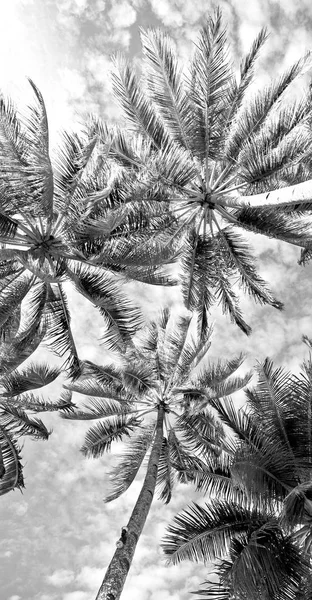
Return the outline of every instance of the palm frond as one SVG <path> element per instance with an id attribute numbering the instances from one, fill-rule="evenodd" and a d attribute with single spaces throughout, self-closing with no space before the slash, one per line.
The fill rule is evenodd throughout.
<path id="1" fill-rule="evenodd" d="M 70 275 L 73 280 L 78 291 L 97 307 L 103 318 L 105 330 L 101 338 L 108 348 L 118 350 L 124 346 L 125 342 L 129 343 L 136 332 L 143 324 L 143 318 L 140 310 L 129 300 L 125 294 L 120 291 L 120 282 L 108 272 L 104 273 L 100 269 L 88 270 L 85 266 L 81 266 L 70 272 Z"/>
<path id="2" fill-rule="evenodd" d="M 239 153 L 251 136 L 257 133 L 271 114 L 271 111 L 276 107 L 277 103 L 291 83 L 302 73 L 306 66 L 309 56 L 307 55 L 303 58 L 295 63 L 280 77 L 250 98 L 243 106 L 235 121 L 234 127 L 232 127 L 225 146 L 225 155 L 229 161 L 236 159 Z"/>
<path id="3" fill-rule="evenodd" d="M 6 402 L 0 404 L 0 419 L 1 425 L 11 432 L 16 437 L 27 435 L 31 436 L 35 441 L 40 439 L 47 440 L 51 432 L 49 432 L 41 420 L 36 418 L 31 419 L 21 407 L 13 406 Z"/>
<path id="4" fill-rule="evenodd" d="M 170 452 L 170 456 L 172 467 L 176 472 L 179 483 L 187 483 L 195 481 L 197 474 L 202 468 L 202 461 L 186 448 L 186 445 L 177 436 L 174 428 L 170 428 L 168 435 L 168 441 Z"/>
<path id="5" fill-rule="evenodd" d="M 18 227 L 18 222 L 15 220 L 9 217 L 8 215 L 1 211 L 0 214 L 0 238 L 1 242 L 6 241 L 8 237 L 9 238 L 14 238 L 16 232 Z"/>
<path id="6" fill-rule="evenodd" d="M 226 91 L 231 73 L 227 58 L 227 50 L 226 33 L 222 21 L 221 11 L 216 9 L 213 15 L 209 17 L 200 32 L 199 38 L 196 44 L 196 50 L 191 64 L 190 75 L 190 95 L 194 106 L 193 115 L 193 137 L 192 150 L 203 160 L 208 161 L 208 157 L 216 158 L 221 152 L 224 132 L 223 128 L 225 115 L 224 115 Z"/>
<path id="7" fill-rule="evenodd" d="M 106 398 L 87 398 L 87 403 L 83 404 L 81 409 L 75 409 L 65 413 L 61 413 L 61 418 L 68 420 L 92 420 L 105 418 L 113 416 L 126 415 L 131 407 L 124 402 L 120 403 Z"/>
<path id="8" fill-rule="evenodd" d="M 230 107 L 226 119 L 227 126 L 229 129 L 237 113 L 242 104 L 247 91 L 254 78 L 254 68 L 255 64 L 263 45 L 268 37 L 266 29 L 262 28 L 253 42 L 249 51 L 240 63 L 240 77 L 238 83 L 236 81 L 233 77 L 228 89 L 228 99 Z"/>
<path id="9" fill-rule="evenodd" d="M 172 136 L 180 145 L 189 148 L 190 130 L 190 114 L 192 111 L 190 101 L 185 91 L 181 70 L 175 56 L 174 48 L 172 46 L 172 41 L 166 34 L 159 30 L 150 29 L 141 33 L 142 48 L 145 56 L 148 70 L 147 75 L 147 86 L 152 99 L 156 104 L 164 121 Z"/>
<path id="10" fill-rule="evenodd" d="M 239 234 L 235 233 L 230 226 L 221 230 L 221 235 L 225 245 L 225 249 L 228 253 L 228 264 L 232 264 L 234 268 L 238 273 L 244 289 L 257 301 L 261 304 L 268 304 L 282 310 L 283 304 L 275 299 L 262 278 L 257 273 L 250 249 L 246 243 Z"/>
<path id="11" fill-rule="evenodd" d="M 253 529 L 257 529 L 263 525 L 267 519 L 257 511 L 248 509 L 237 505 L 211 499 L 210 505 L 201 506 L 195 503 L 174 517 L 173 523 L 169 525 L 162 546 L 165 554 L 173 564 L 177 564 L 184 559 L 207 562 L 226 555 L 229 551 L 232 537 L 237 536 Z"/>
<path id="12" fill-rule="evenodd" d="M 22 473 L 23 467 L 21 461 L 20 449 L 14 437 L 8 429 L 2 425 L 0 425 L 0 442 L 2 461 L 2 475 L 0 479 L 0 496 L 9 492 L 16 488 L 21 490 L 24 486 L 23 471 Z"/>
<path id="13" fill-rule="evenodd" d="M 47 385 L 56 379 L 60 373 L 60 369 L 43 363 L 37 364 L 32 363 L 27 365 L 28 366 L 21 370 L 16 370 L 5 376 L 0 379 L 0 383 L 6 389 L 1 394 L 4 396 L 15 396 L 27 391 L 39 388 Z"/>
<path id="14" fill-rule="evenodd" d="M 234 292 L 231 288 L 230 284 L 223 275 L 219 280 L 217 286 L 216 295 L 220 302 L 222 307 L 223 313 L 228 313 L 232 322 L 234 322 L 246 335 L 250 335 L 251 331 L 251 327 L 243 320 L 242 314 L 238 306 L 238 298 Z"/>
<path id="15" fill-rule="evenodd" d="M 131 124 L 137 131 L 150 139 L 155 147 L 159 148 L 168 143 L 168 137 L 165 131 L 162 123 L 149 99 L 142 91 L 142 86 L 137 77 L 134 69 L 122 56 L 116 56 L 115 61 L 115 70 L 112 75 L 113 88 L 114 92 Z"/>
<path id="16" fill-rule="evenodd" d="M 140 426 L 140 422 L 136 416 L 128 417 L 125 415 L 119 415 L 114 418 L 109 418 L 106 420 L 89 429 L 86 435 L 84 443 L 81 449 L 82 453 L 86 456 L 96 458 L 100 456 L 105 452 L 110 450 L 113 441 L 121 440 L 124 436 L 129 437 L 131 433 L 136 427 Z"/>
<path id="17" fill-rule="evenodd" d="M 47 328 L 46 341 L 53 351 L 58 355 L 62 357 L 67 355 L 64 365 L 70 376 L 75 377 L 79 376 L 80 372 L 80 365 L 77 351 L 71 330 L 70 317 L 67 300 L 61 284 L 52 288 L 50 285 L 48 292 L 48 301 L 46 307 L 46 316 Z"/>
<path id="18" fill-rule="evenodd" d="M 30 273 L 22 275 L 16 279 L 11 278 L 7 283 L 6 280 L 2 280 L 0 286 L 1 295 L 0 296 L 0 327 L 2 327 L 13 312 L 20 304 L 28 292 L 33 282 L 33 277 Z"/>
<path id="19" fill-rule="evenodd" d="M 38 192 L 37 198 L 38 202 L 37 210 L 41 209 L 46 218 L 51 222 L 53 214 L 53 197 L 54 187 L 52 166 L 49 155 L 49 135 L 47 114 L 44 101 L 41 93 L 33 81 L 29 79 L 29 82 L 35 94 L 36 102 L 30 109 L 29 115 L 24 119 L 26 127 L 25 137 L 29 146 L 28 155 L 29 165 L 27 169 L 27 173 L 30 184 L 36 188 Z"/>
<path id="20" fill-rule="evenodd" d="M 223 435 L 223 429 L 212 415 L 203 412 L 198 414 L 182 413 L 177 419 L 177 430 L 179 431 L 188 450 L 196 455 L 204 458 L 207 462 L 209 464 L 213 463 L 214 458 L 220 454 L 220 445 Z"/>
<path id="21" fill-rule="evenodd" d="M 154 425 L 151 425 L 133 436 L 130 443 L 126 444 L 122 458 L 109 473 L 111 491 L 105 499 L 106 503 L 113 501 L 125 492 L 130 486 L 134 480 L 141 466 L 152 441 L 155 429 Z"/>
<path id="22" fill-rule="evenodd" d="M 20 395 L 10 398 L 9 401 L 10 406 L 20 407 L 25 410 L 31 411 L 32 413 L 41 412 L 45 412 L 64 411 L 64 413 L 70 412 L 75 409 L 75 405 L 71 401 L 71 393 L 66 391 L 61 393 L 59 399 L 55 401 L 46 400 L 44 397 L 41 397 L 30 392 L 25 393 L 25 392 Z"/>
<path id="23" fill-rule="evenodd" d="M 171 461 L 170 443 L 164 436 L 162 443 L 162 447 L 159 461 L 157 479 L 157 484 L 159 492 L 158 498 L 166 504 L 170 502 L 172 495 L 172 490 L 174 485 L 175 479 L 174 475 L 175 475 Z"/>
<path id="24" fill-rule="evenodd" d="M 75 211 L 76 204 L 84 195 L 84 189 L 80 187 L 87 167 L 95 147 L 96 139 L 87 140 L 75 133 L 70 133 L 64 132 L 62 138 L 62 143 L 54 159 L 55 169 L 54 182 L 55 180 L 55 208 L 63 215 L 67 214 L 67 218 L 70 219 L 71 211 Z"/>

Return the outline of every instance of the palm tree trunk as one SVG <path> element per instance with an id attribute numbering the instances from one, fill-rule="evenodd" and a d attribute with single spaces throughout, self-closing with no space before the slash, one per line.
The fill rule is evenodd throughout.
<path id="1" fill-rule="evenodd" d="M 159 460 L 161 452 L 163 436 L 163 425 L 164 411 L 163 407 L 159 407 L 156 428 L 156 433 L 149 460 L 146 475 L 139 495 L 128 523 L 127 528 L 122 537 L 125 537 L 122 547 L 117 548 L 107 570 L 103 581 L 96 597 L 96 600 L 118 600 L 121 594 L 129 571 L 136 547 L 138 541 L 142 531 L 152 503 L 157 479 Z"/>
<path id="2" fill-rule="evenodd" d="M 246 205 L 257 208 L 265 207 L 280 206 L 280 207 L 287 206 L 298 203 L 311 203 L 312 199 L 312 179 L 298 184 L 258 194 L 247 196 L 243 196 L 228 198 L 223 197 L 220 201 L 222 205 L 230 207 L 238 207 Z"/>

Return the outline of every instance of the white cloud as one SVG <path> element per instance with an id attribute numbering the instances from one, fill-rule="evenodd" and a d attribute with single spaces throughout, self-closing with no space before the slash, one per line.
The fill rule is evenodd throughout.
<path id="1" fill-rule="evenodd" d="M 21 516 L 25 515 L 27 513 L 29 506 L 28 508 L 28 503 L 24 501 L 22 501 L 15 506 L 15 509 L 16 515 Z"/>
<path id="2" fill-rule="evenodd" d="M 10 600 L 21 600 L 21 596 L 17 595 L 12 595 L 14 596 L 11 596 L 7 599 Z"/>
<path id="3" fill-rule="evenodd" d="M 152 9 L 158 18 L 162 21 L 165 26 L 172 27 L 182 27 L 184 20 L 180 10 L 177 10 L 174 6 L 175 3 L 169 2 L 169 0 L 150 0 L 151 5 Z"/>
<path id="4" fill-rule="evenodd" d="M 84 566 L 80 572 L 76 577 L 76 581 L 77 585 L 93 590 L 99 587 L 102 581 L 104 572 L 102 568 L 91 567 L 89 566 Z"/>
<path id="5" fill-rule="evenodd" d="M 63 597 L 62 595 L 62 600 L 90 600 L 90 596 L 89 592 L 79 591 L 73 591 L 75 592 L 66 593 Z"/>
<path id="6" fill-rule="evenodd" d="M 47 576 L 46 579 L 49 584 L 54 586 L 57 587 L 62 587 L 70 584 L 74 579 L 74 572 L 69 570 L 64 569 L 55 570 L 52 574 Z"/>
<path id="7" fill-rule="evenodd" d="M 124 0 L 120 2 L 114 2 L 111 8 L 108 13 L 108 17 L 110 18 L 112 26 L 118 28 L 127 28 L 134 24 L 137 18 L 137 14 L 135 10 L 128 1 Z"/>

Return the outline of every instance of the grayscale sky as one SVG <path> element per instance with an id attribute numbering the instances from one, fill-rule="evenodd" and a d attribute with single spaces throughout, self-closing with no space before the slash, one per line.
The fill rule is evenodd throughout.
<path id="1" fill-rule="evenodd" d="M 108 486 L 106 472 L 120 448 L 99 460 L 86 460 L 79 451 L 86 428 L 85 423 L 61 421 L 57 416 L 44 415 L 44 421 L 54 429 L 47 443 L 26 441 L 22 452 L 26 485 L 23 495 L 17 491 L 0 498 L 0 577 L 0 600 L 93 600 L 100 584 L 122 526 L 126 524 L 140 486 L 136 481 L 124 496 L 110 506 L 102 503 Z M 22 105 L 31 102 L 30 87 L 25 77 L 33 79 L 45 98 L 50 124 L 52 146 L 57 143 L 59 129 L 76 128 L 86 114 L 92 112 L 106 119 L 118 120 L 120 112 L 112 97 L 109 78 L 110 56 L 118 50 L 139 57 L 139 27 L 164 26 L 175 40 L 182 60 L 186 60 L 202 20 L 212 6 L 208 0 L 10 0 L 2 3 L 0 25 L 0 88 Z M 297 267 L 299 251 L 281 243 L 267 241 L 256 235 L 249 238 L 258 256 L 262 276 L 269 281 L 276 296 L 286 304 L 283 314 L 271 308 L 260 308 L 246 298 L 241 301 L 247 321 L 253 326 L 253 334 L 247 339 L 224 317 L 220 320 L 217 310 L 213 316 L 216 320 L 214 339 L 210 356 L 229 358 L 242 350 L 247 354 L 247 367 L 268 355 L 296 371 L 306 352 L 301 340 L 302 333 L 312 337 L 311 300 L 311 267 Z M 311 43 L 312 8 L 309 0 L 286 1 L 250 0 L 246 1 L 219 2 L 228 21 L 236 64 L 262 26 L 266 24 L 271 34 L 259 66 L 259 84 L 277 73 L 305 52 Z M 158 547 L 167 522 L 194 496 L 193 490 L 181 486 L 169 507 L 156 501 L 141 539 L 123 596 L 124 600 L 188 600 L 190 591 L 198 588 L 207 575 L 207 568 L 186 562 L 179 567 L 167 567 Z M 81 357 L 100 362 L 107 359 L 107 353 L 96 342 L 100 320 L 84 301 L 74 297 L 73 325 Z M 156 295 L 161 303 L 169 294 L 144 287 L 139 293 L 147 313 L 153 313 Z M 54 386 L 50 392 L 51 399 L 57 397 L 58 389 Z M 173 304 L 178 301 L 176 292 L 170 299 Z M 133 296 L 138 295 L 138 287 L 132 286 Z"/>

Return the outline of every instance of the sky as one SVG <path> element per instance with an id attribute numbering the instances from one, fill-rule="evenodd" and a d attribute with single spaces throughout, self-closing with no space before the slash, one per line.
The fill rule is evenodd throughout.
<path id="1" fill-rule="evenodd" d="M 112 504 L 102 503 L 107 490 L 107 471 L 120 447 L 110 455 L 98 460 L 85 459 L 79 451 L 87 427 L 84 423 L 64 421 L 53 415 L 44 415 L 44 422 L 54 430 L 48 442 L 26 441 L 22 452 L 26 485 L 23 495 L 18 490 L 1 498 L 0 574 L 1 588 L 0 600 L 93 600 L 115 547 L 122 526 L 126 524 L 140 487 L 140 480 L 134 483 L 126 494 Z M 90 111 L 105 119 L 118 121 L 121 113 L 112 96 L 109 77 L 112 53 L 121 51 L 135 58 L 140 56 L 139 27 L 164 27 L 175 40 L 182 59 L 188 58 L 201 21 L 213 5 L 207 0 L 122 0 L 118 1 L 90 0 L 10 0 L 1 6 L 0 33 L 0 88 L 21 106 L 31 101 L 30 87 L 26 78 L 30 77 L 43 93 L 48 111 L 52 145 L 56 144 L 59 130 L 75 128 Z M 243 350 L 246 354 L 246 369 L 268 356 L 296 372 L 307 350 L 301 342 L 302 333 L 312 337 L 311 306 L 311 267 L 297 267 L 298 250 L 272 240 L 267 241 L 256 235 L 250 238 L 259 260 L 260 274 L 270 282 L 275 295 L 286 304 L 282 313 L 268 307 L 260 308 L 247 298 L 242 299 L 243 312 L 254 329 L 248 339 L 215 310 L 212 315 L 215 325 L 215 334 L 209 358 L 229 358 Z M 259 66 L 259 85 L 270 75 L 275 75 L 309 48 L 312 14 L 309 0 L 287 1 L 249 0 L 248 4 L 232 1 L 219 3 L 228 22 L 236 64 L 262 26 L 266 25 L 271 34 Z M 192 499 L 197 498 L 193 490 L 180 486 L 170 506 L 155 502 L 139 544 L 123 596 L 126 600 L 186 600 L 208 574 L 204 566 L 186 562 L 179 567 L 167 567 L 158 547 L 167 522 Z M 99 362 L 107 359 L 107 353 L 95 342 L 100 319 L 81 298 L 73 297 L 73 327 L 81 357 Z M 140 288 L 140 296 L 148 314 L 153 314 L 156 305 L 167 300 L 174 305 L 178 300 L 178 293 L 145 287 Z M 51 399 L 57 399 L 60 390 L 55 385 L 49 391 Z M 138 287 L 132 286 L 132 295 L 138 295 Z"/>

